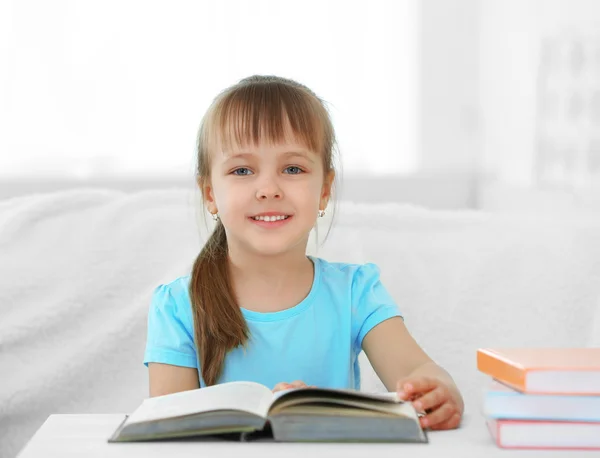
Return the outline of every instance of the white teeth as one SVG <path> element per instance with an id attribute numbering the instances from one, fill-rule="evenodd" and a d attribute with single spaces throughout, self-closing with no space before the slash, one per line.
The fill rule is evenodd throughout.
<path id="1" fill-rule="evenodd" d="M 277 216 L 257 216 L 253 217 L 253 219 L 259 221 L 272 222 L 286 219 L 290 216 L 284 215 L 279 215 Z"/>

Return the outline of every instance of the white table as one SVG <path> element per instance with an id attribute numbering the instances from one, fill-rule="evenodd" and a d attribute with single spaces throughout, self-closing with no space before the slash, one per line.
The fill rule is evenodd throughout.
<path id="1" fill-rule="evenodd" d="M 286 456 L 318 458 L 323 457 L 366 458 L 395 457 L 417 458 L 424 457 L 490 458 L 497 457 L 511 458 L 524 457 L 600 457 L 600 451 L 568 451 L 510 450 L 497 448 L 493 442 L 481 416 L 465 417 L 460 429 L 448 431 L 432 431 L 428 433 L 429 444 L 343 444 L 337 443 L 317 444 L 247 442 L 209 442 L 203 441 L 165 442 L 107 443 L 107 439 L 124 419 L 125 414 L 60 414 L 49 417 L 19 454 L 18 458 L 54 457 L 58 458 L 81 457 L 131 458 L 137 456 L 147 458 L 211 457 L 278 458 Z"/>

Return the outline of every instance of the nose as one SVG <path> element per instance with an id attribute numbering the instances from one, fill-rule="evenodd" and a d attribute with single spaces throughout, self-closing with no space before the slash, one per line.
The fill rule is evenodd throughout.
<path id="1" fill-rule="evenodd" d="M 261 180 L 257 189 L 256 196 L 257 200 L 276 199 L 282 199 L 283 195 L 282 191 L 276 179 L 270 176 L 266 176 L 263 180 Z"/>

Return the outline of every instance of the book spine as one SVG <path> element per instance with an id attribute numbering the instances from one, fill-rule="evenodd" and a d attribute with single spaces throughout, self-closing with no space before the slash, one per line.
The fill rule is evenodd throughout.
<path id="1" fill-rule="evenodd" d="M 526 369 L 515 365 L 509 361 L 494 353 L 486 350 L 477 350 L 477 367 L 479 371 L 488 375 L 512 387 L 521 392 L 526 392 Z"/>

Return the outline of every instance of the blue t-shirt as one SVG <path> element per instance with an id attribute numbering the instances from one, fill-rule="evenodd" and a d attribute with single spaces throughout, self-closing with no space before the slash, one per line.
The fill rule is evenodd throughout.
<path id="1" fill-rule="evenodd" d="M 272 389 L 278 383 L 300 380 L 309 385 L 334 388 L 360 388 L 360 376 L 358 358 L 364 337 L 374 326 L 389 318 L 402 315 L 396 304 L 380 281 L 379 268 L 373 264 L 331 263 L 317 257 L 310 257 L 314 264 L 314 275 L 312 287 L 307 297 L 295 306 L 281 311 L 263 313 L 240 308 L 248 325 L 250 338 L 245 348 L 238 347 L 227 354 L 219 383 L 234 381 L 252 381 L 260 383 Z M 195 344 L 191 302 L 188 290 L 190 275 L 177 278 L 167 285 L 160 285 L 154 290 L 148 318 L 148 330 L 144 364 L 155 362 L 198 369 L 200 386 L 205 386 L 201 376 Z"/>

